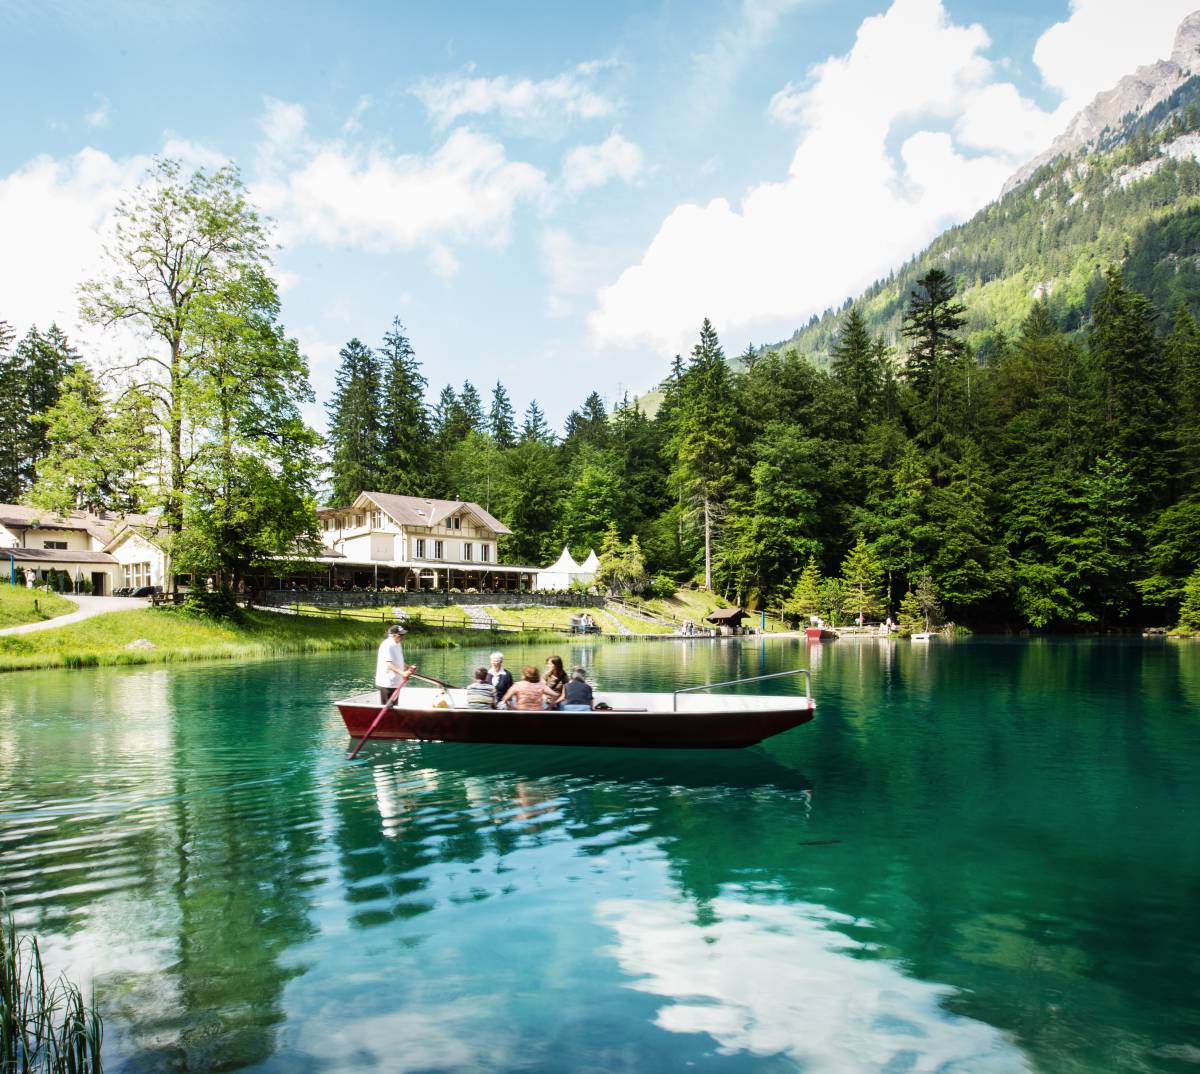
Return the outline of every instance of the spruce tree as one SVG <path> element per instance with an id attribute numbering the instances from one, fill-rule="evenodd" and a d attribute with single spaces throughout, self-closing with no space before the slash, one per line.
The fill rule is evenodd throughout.
<path id="1" fill-rule="evenodd" d="M 843 322 L 842 330 L 831 351 L 831 371 L 836 380 L 846 388 L 853 400 L 855 423 L 862 423 L 876 408 L 882 388 L 882 374 L 879 352 L 867 329 L 865 321 L 857 308 L 852 308 Z"/>
<path id="2" fill-rule="evenodd" d="M 397 494 L 418 495 L 429 491 L 431 460 L 431 431 L 424 401 L 424 393 L 427 383 L 399 318 L 394 318 L 390 332 L 385 334 L 378 356 L 384 369 L 380 413 L 380 465 L 379 491 Z"/>
<path id="3" fill-rule="evenodd" d="M 735 445 L 735 415 L 729 371 L 717 334 L 710 321 L 705 318 L 686 373 L 681 382 L 679 421 L 675 436 L 676 474 L 682 494 L 702 521 L 704 540 L 704 586 L 711 591 L 713 582 L 712 558 L 715 527 L 719 519 L 722 504 L 732 484 L 730 457 Z"/>
<path id="4" fill-rule="evenodd" d="M 544 413 L 534 398 L 528 405 L 525 412 L 521 432 L 521 442 L 536 442 L 549 445 L 553 443 L 553 436 L 545 419 Z"/>
<path id="5" fill-rule="evenodd" d="M 819 614 L 821 606 L 821 596 L 822 576 L 814 556 L 810 556 L 782 609 L 784 616 L 799 621 L 806 626 L 812 616 Z"/>
<path id="6" fill-rule="evenodd" d="M 1154 333 L 1155 311 L 1144 297 L 1126 285 L 1119 269 L 1113 265 L 1105 272 L 1104 285 L 1093 307 L 1093 320 L 1088 335 L 1088 348 L 1098 405 L 1100 447 L 1126 463 L 1142 508 L 1160 504 L 1166 499 L 1169 461 L 1173 448 L 1171 395 L 1177 386 L 1171 382 L 1169 359 Z"/>
<path id="7" fill-rule="evenodd" d="M 340 352 L 341 361 L 335 379 L 335 391 L 327 407 L 329 416 L 327 441 L 331 462 L 331 500 L 336 505 L 349 505 L 363 491 L 378 491 L 384 475 L 382 451 L 382 379 L 380 361 L 372 350 L 354 338 Z"/>
<path id="8" fill-rule="evenodd" d="M 484 432 L 487 428 L 480 393 L 469 380 L 465 380 L 458 398 L 462 418 L 468 431 Z"/>
<path id="9" fill-rule="evenodd" d="M 947 442 L 960 428 L 967 349 L 959 334 L 965 323 L 965 308 L 956 298 L 953 283 L 943 270 L 933 268 L 921 278 L 912 294 L 900 331 L 909 344 L 905 378 L 914 395 L 913 420 L 919 440 L 929 453 L 935 479 L 939 481 L 947 466 Z"/>
<path id="10" fill-rule="evenodd" d="M 883 610 L 882 597 L 884 568 L 861 532 L 854 546 L 847 554 L 842 564 L 841 577 L 847 605 L 864 621 L 867 616 L 881 614 Z"/>
<path id="11" fill-rule="evenodd" d="M 516 441 L 515 414 L 509 395 L 501 381 L 497 380 L 492 392 L 488 420 L 488 431 L 497 447 L 503 450 L 512 447 Z"/>

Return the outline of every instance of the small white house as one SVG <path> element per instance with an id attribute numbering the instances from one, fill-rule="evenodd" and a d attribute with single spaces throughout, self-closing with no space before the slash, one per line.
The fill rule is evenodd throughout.
<path id="1" fill-rule="evenodd" d="M 78 511 L 60 514 L 25 505 L 0 504 L 0 571 L 8 582 L 31 576 L 37 583 L 45 582 L 51 571 L 68 576 L 73 584 L 88 583 L 95 594 L 105 595 L 122 586 L 166 585 L 167 570 L 164 552 L 142 533 L 156 533 L 154 521 L 143 515 L 122 516 L 107 512 L 100 514 Z"/>

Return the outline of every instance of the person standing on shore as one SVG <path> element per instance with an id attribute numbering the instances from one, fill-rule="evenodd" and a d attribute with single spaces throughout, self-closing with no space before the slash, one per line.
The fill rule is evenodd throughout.
<path id="1" fill-rule="evenodd" d="M 402 625 L 394 624 L 388 628 L 387 635 L 378 648 L 375 682 L 380 691 L 380 702 L 386 706 L 406 673 L 415 670 L 415 665 L 405 665 L 401 641 L 406 632 Z"/>

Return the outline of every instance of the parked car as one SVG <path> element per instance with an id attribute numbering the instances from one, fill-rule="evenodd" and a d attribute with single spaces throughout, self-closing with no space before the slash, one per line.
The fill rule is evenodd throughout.
<path id="1" fill-rule="evenodd" d="M 148 585 L 135 588 L 130 590 L 127 595 L 134 597 L 148 597 L 162 592 L 161 586 L 150 586 Z"/>

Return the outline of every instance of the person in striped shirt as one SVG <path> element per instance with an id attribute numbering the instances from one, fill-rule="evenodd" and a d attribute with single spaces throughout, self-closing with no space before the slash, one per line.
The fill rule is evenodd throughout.
<path id="1" fill-rule="evenodd" d="M 478 708 L 495 709 L 497 699 L 495 688 L 489 680 L 488 668 L 480 667 L 474 672 L 474 681 L 466 687 L 467 703 L 467 708 Z"/>

